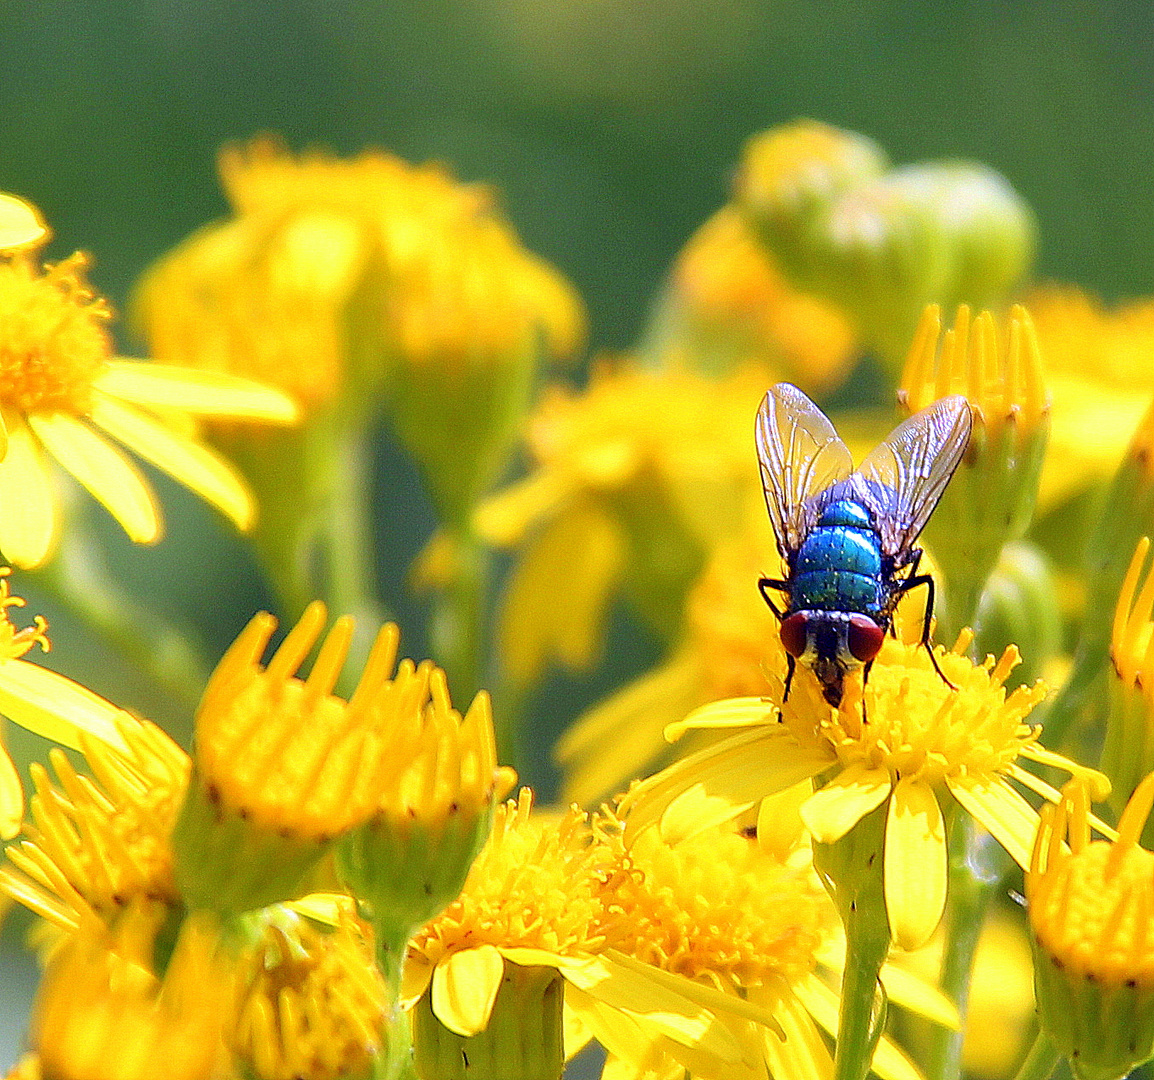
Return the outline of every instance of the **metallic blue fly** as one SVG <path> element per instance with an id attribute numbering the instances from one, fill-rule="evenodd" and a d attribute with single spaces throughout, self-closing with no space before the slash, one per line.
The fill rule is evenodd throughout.
<path id="1" fill-rule="evenodd" d="M 780 552 L 788 567 L 785 580 L 762 578 L 758 583 L 763 597 L 781 622 L 780 633 L 789 663 L 784 695 L 787 699 L 797 660 L 810 667 L 820 682 L 825 700 L 835 707 L 841 703 L 846 672 L 864 666 L 864 681 L 891 625 L 896 606 L 902 594 L 923 584 L 929 591 L 921 642 L 947 685 L 928 642 L 935 596 L 932 576 L 917 573 L 922 550 L 914 544 L 939 501 L 966 448 L 972 425 L 970 407 L 963 396 L 944 397 L 900 424 L 854 471 L 852 456 L 826 416 L 803 392 L 785 382 L 768 390 L 756 417 L 755 435 L 766 502 Z M 783 592 L 788 598 L 783 610 L 775 605 L 767 590 Z"/>

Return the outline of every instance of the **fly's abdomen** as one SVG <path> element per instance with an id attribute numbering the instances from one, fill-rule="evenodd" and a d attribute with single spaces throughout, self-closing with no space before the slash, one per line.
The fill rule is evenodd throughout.
<path id="1" fill-rule="evenodd" d="M 792 610 L 826 610 L 877 614 L 882 606 L 882 560 L 877 536 L 870 530 L 840 525 L 818 527 L 803 541 L 795 561 L 790 593 Z"/>

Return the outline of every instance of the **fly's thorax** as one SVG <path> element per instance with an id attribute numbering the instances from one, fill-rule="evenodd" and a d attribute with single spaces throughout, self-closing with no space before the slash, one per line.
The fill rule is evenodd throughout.
<path id="1" fill-rule="evenodd" d="M 817 525 L 803 541 L 794 560 L 791 576 L 790 610 L 815 610 L 837 612 L 857 612 L 879 617 L 883 609 L 885 598 L 884 564 L 880 540 L 864 507 L 850 499 L 836 499 L 824 508 Z"/>

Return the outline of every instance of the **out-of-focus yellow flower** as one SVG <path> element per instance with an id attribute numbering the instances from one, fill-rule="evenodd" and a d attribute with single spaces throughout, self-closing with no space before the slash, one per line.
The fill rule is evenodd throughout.
<path id="1" fill-rule="evenodd" d="M 1027 864 L 1038 815 L 1010 781 L 1053 800 L 1059 793 L 1019 764 L 1021 758 L 1088 776 L 1103 796 L 1109 791 L 1107 779 L 1043 748 L 1038 741 L 1041 729 L 1021 722 L 1046 691 L 1041 684 L 1006 694 L 1002 685 L 1017 661 L 1016 649 L 1009 647 L 999 661 L 975 665 L 964 655 L 972 635 L 965 631 L 951 652 L 935 649 L 939 667 L 957 690 L 943 682 L 923 647 L 888 640 L 874 666 L 863 698 L 861 681 L 854 677 L 838 710 L 824 702 L 817 679 L 799 671 L 787 703 L 781 705 L 777 678 L 770 698 L 737 698 L 708 705 L 669 729 L 671 739 L 691 729 L 739 732 L 679 761 L 632 789 L 623 805 L 632 834 L 658 822 L 665 837 L 675 842 L 747 810 L 761 798 L 811 776 L 826 774 L 829 780 L 802 806 L 802 815 L 815 840 L 831 846 L 884 803 L 887 815 L 883 865 L 885 903 L 892 936 L 901 948 L 923 945 L 936 928 L 946 901 L 947 852 L 944 824 L 938 800 L 948 792 L 1023 866 Z"/>
<path id="2" fill-rule="evenodd" d="M 1053 400 L 1051 441 L 1041 479 L 1040 500 L 1044 508 L 1051 507 L 1095 481 L 1104 479 L 1112 473 L 1154 395 L 1154 367 L 1149 360 L 1154 348 L 1154 301 L 1145 298 L 1108 309 L 1097 299 L 1074 286 L 1050 285 L 1033 290 L 1026 298 L 1046 364 L 1046 383 Z"/>
<path id="3" fill-rule="evenodd" d="M 81 749 L 84 732 L 110 746 L 124 748 L 119 723 L 131 719 L 128 714 L 64 676 L 22 658 L 35 644 L 48 651 L 47 622 L 37 615 L 33 626 L 17 630 L 9 616 L 9 609 L 25 605 L 22 598 L 10 595 L 8 579 L 10 568 L 0 566 L 0 714 L 39 735 L 74 749 Z M 23 788 L 17 771 L 5 749 L 0 744 L 0 838 L 11 839 L 19 832 L 24 810 Z"/>
<path id="4" fill-rule="evenodd" d="M 275 140 L 263 138 L 222 150 L 219 172 L 236 214 L 193 235 L 149 271 L 138 288 L 137 317 L 156 357 L 208 369 L 249 374 L 283 388 L 310 417 L 336 409 L 351 423 L 362 421 L 383 395 L 399 435 L 423 468 L 443 519 L 458 525 L 504 466 L 533 391 L 539 359 L 571 356 L 583 345 L 585 317 L 579 296 L 555 269 L 523 248 L 486 187 L 460 184 L 439 165 L 416 166 L 373 150 L 347 161 L 320 152 L 295 157 Z"/>
<path id="5" fill-rule="evenodd" d="M 1119 820 L 1117 839 L 1091 841 L 1090 794 L 1080 782 L 1068 783 L 1058 807 L 1045 807 L 1025 881 L 1035 958 L 1035 985 L 1042 1028 L 1068 1061 L 1079 1080 L 1115 1080 L 1154 1055 L 1154 938 L 1150 933 L 1150 913 L 1154 906 L 1154 854 L 1138 845 L 1154 799 L 1154 774 L 1139 783 Z"/>
<path id="6" fill-rule="evenodd" d="M 106 325 L 111 313 L 103 299 L 94 296 L 85 279 L 87 258 L 79 253 L 42 271 L 28 258 L 0 261 L 0 501 L 0 548 L 9 562 L 26 567 L 39 566 L 52 555 L 60 525 L 60 505 L 48 460 L 52 457 L 102 502 L 136 543 L 152 543 L 162 536 L 162 518 L 156 499 L 141 471 L 113 443 L 121 443 L 209 501 L 244 530 L 252 524 L 256 509 L 249 491 L 232 467 L 187 432 L 190 416 L 214 416 L 281 424 L 295 420 L 296 408 L 282 393 L 236 377 L 114 358 Z"/>
<path id="7" fill-rule="evenodd" d="M 531 681 L 551 658 L 579 668 L 592 664 L 600 645 L 608 601 L 619 587 L 660 632 L 672 636 L 680 622 L 684 593 L 703 565 L 705 551 L 741 526 L 744 503 L 759 496 L 756 464 L 749 448 L 748 421 L 763 393 L 766 375 L 758 369 L 744 369 L 717 381 L 679 370 L 649 372 L 624 364 L 599 368 L 582 395 L 555 389 L 540 404 L 526 436 L 536 465 L 528 477 L 483 503 L 474 518 L 478 532 L 492 544 L 520 547 L 520 558 L 510 583 L 499 629 L 503 659 L 517 681 Z"/>
<path id="8" fill-rule="evenodd" d="M 0 869 L 0 890 L 63 931 L 75 932 L 87 921 L 98 920 L 111 927 L 130 904 L 158 904 L 175 910 L 181 905 L 173 877 L 173 860 L 170 838 L 187 784 L 190 759 L 165 733 L 151 723 L 122 714 L 115 723 L 121 746 L 112 746 L 85 734 L 80 741 L 93 777 L 79 775 L 62 751 L 52 750 L 50 757 L 58 782 L 54 783 L 39 763 L 30 766 L 37 791 L 32 800 L 31 821 L 25 825 L 25 839 L 6 848 L 7 865 Z"/>
<path id="9" fill-rule="evenodd" d="M 240 951 L 235 978 L 237 991 L 236 1015 L 225 1038 L 236 1060 L 254 1080 L 333 1080 L 370 1075 L 373 1062 L 381 1053 L 389 1004 L 382 976 L 375 966 L 366 930 L 347 908 L 342 907 L 336 927 L 325 927 L 281 907 L 261 912 L 257 940 Z"/>
<path id="10" fill-rule="evenodd" d="M 576 989 L 566 1009 L 577 1017 L 567 1028 L 566 1054 L 576 1051 L 586 1038 L 595 1014 L 601 1025 L 616 1023 L 644 1038 L 663 1036 L 702 1055 L 737 1061 L 741 1052 L 733 1034 L 711 1011 L 722 1007 L 739 1015 L 764 1017 L 763 1011 L 728 999 L 717 990 L 661 971 L 612 949 L 625 932 L 616 892 L 632 871 L 617 837 L 593 830 L 587 816 L 573 809 L 558 816 L 531 815 L 532 796 L 526 791 L 497 809 L 491 838 L 476 860 L 460 896 L 413 937 L 405 969 L 406 999 L 415 1003 L 414 1036 L 418 1075 L 442 1080 L 461 1075 L 462 1051 L 473 1061 L 475 1052 L 495 1062 L 493 1075 L 520 1075 L 501 1068 L 517 1047 L 534 1050 L 533 1075 L 556 1075 L 560 1068 L 561 995 L 547 990 L 563 979 L 566 999 Z M 540 1012 L 545 1006 L 556 1010 L 544 1026 Z M 535 994 L 531 1009 L 515 991 Z M 541 1058 L 556 1055 L 549 1073 Z"/>
<path id="11" fill-rule="evenodd" d="M 348 616 L 337 620 L 324 642 L 306 680 L 295 674 L 319 638 L 326 616 L 324 605 L 313 603 L 264 667 L 260 660 L 276 623 L 268 614 L 257 615 L 225 654 L 211 677 L 197 712 L 193 777 L 175 834 L 177 879 L 183 896 L 193 905 L 238 912 L 291 898 L 333 839 L 376 814 L 382 796 L 411 763 L 421 743 L 433 665 L 404 660 L 393 674 L 399 634 L 392 624 L 382 627 L 356 690 L 347 702 L 331 693 L 347 655 L 354 624 Z"/>
<path id="12" fill-rule="evenodd" d="M 153 951 L 158 927 L 154 912 L 132 909 L 113 933 L 97 921 L 85 921 L 79 933 L 58 952 L 49 966 L 35 1006 L 32 1038 L 45 1080 L 151 1080 L 159 1076 L 179 1080 L 217 1080 L 227 1060 L 221 1035 L 231 1007 L 230 970 L 217 954 L 217 933 L 206 919 L 195 917 L 186 921 L 163 974 L 153 972 Z"/>
<path id="13" fill-rule="evenodd" d="M 783 277 L 764 247 L 757 242 L 740 210 L 728 204 L 706 221 L 688 241 L 674 264 L 656 324 L 644 349 L 660 358 L 667 353 L 694 369 L 709 373 L 724 373 L 752 360 L 766 363 L 777 375 L 766 377 L 769 383 L 785 377 L 812 394 L 826 393 L 839 385 L 859 355 L 857 340 L 845 316 L 826 302 L 796 290 Z"/>
<path id="14" fill-rule="evenodd" d="M 909 353 L 899 397 L 911 414 L 947 395 L 965 395 L 976 416 L 967 450 L 923 534 L 945 578 L 945 597 L 940 619 L 950 637 L 974 621 L 981 593 L 1005 543 L 1021 538 L 1030 521 L 1049 431 L 1050 402 L 1043 379 L 1039 344 L 1028 312 L 1017 304 L 1000 326 L 988 311 L 971 320 L 968 306 L 958 306 L 953 325 L 942 335 L 940 309 L 936 303 L 925 308 Z"/>
<path id="15" fill-rule="evenodd" d="M 48 240 L 49 232 L 35 207 L 21 199 L 8 193 L 0 192 L 0 254 L 6 254 L 40 246 Z"/>

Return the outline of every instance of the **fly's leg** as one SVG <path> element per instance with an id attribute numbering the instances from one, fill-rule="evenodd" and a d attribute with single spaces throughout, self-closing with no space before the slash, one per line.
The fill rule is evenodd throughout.
<path id="1" fill-rule="evenodd" d="M 862 676 L 862 700 L 861 704 L 862 712 L 862 724 L 868 724 L 868 718 L 866 708 L 865 690 L 868 683 L 868 678 L 875 659 L 871 659 L 864 664 Z"/>
<path id="2" fill-rule="evenodd" d="M 927 586 L 928 594 L 920 644 L 925 647 L 935 670 L 944 683 L 956 692 L 957 688 L 942 672 L 930 643 L 930 632 L 936 594 L 936 585 L 931 575 L 918 575 L 912 572 L 916 571 L 921 553 L 919 549 L 914 559 L 911 574 L 902 581 L 900 588 L 902 594 L 922 585 Z"/>
<path id="3" fill-rule="evenodd" d="M 783 703 L 788 700 L 790 689 L 796 666 L 795 658 L 790 654 L 786 652 L 787 670 L 787 674 L 784 686 L 783 699 Z"/>
<path id="4" fill-rule="evenodd" d="M 758 587 L 763 599 L 780 622 L 784 618 L 784 614 L 773 601 L 766 590 L 772 589 L 776 591 L 789 592 L 789 585 L 787 581 L 762 577 L 758 582 Z"/>

